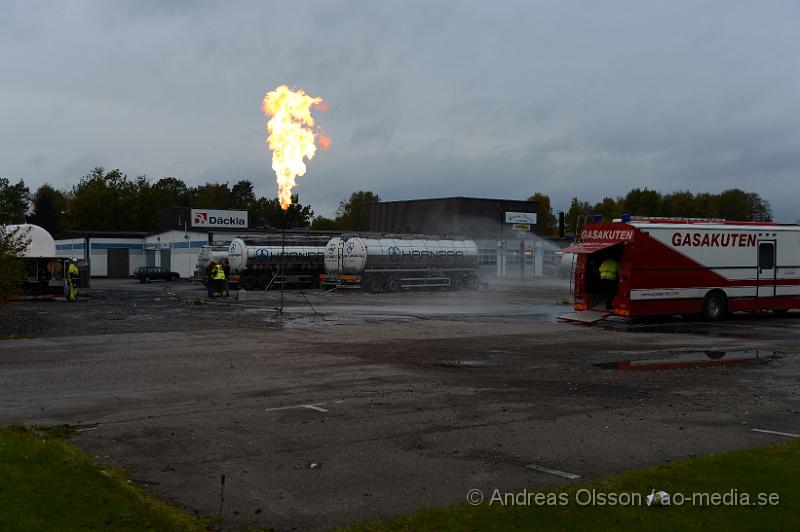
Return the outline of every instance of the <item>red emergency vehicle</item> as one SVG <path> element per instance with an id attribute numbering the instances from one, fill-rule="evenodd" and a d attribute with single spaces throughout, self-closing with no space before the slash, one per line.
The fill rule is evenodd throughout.
<path id="1" fill-rule="evenodd" d="M 598 266 L 609 257 L 619 261 L 620 273 L 609 314 L 630 317 L 699 314 L 710 320 L 723 319 L 729 312 L 770 310 L 778 312 L 800 307 L 800 226 L 771 223 L 709 220 L 624 217 L 622 221 L 591 223 L 582 229 L 579 242 L 561 251 L 576 254 L 574 277 L 574 307 L 576 311 L 595 310 L 606 311 L 606 296 L 599 278 Z"/>

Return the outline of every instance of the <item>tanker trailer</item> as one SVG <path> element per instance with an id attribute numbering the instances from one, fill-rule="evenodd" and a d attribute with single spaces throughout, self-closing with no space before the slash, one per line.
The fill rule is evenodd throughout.
<path id="1" fill-rule="evenodd" d="M 478 269 L 478 247 L 473 241 L 461 239 L 441 239 L 426 237 L 398 237 L 386 236 L 376 237 L 342 236 L 330 240 L 325 250 L 326 283 L 342 287 L 359 287 L 373 293 L 384 291 L 390 292 L 419 287 L 447 287 L 454 290 L 466 288 L 475 289 L 479 286 Z"/>
<path id="2" fill-rule="evenodd" d="M 204 277 L 206 268 L 211 260 L 220 261 L 224 259 L 228 259 L 229 251 L 229 246 L 223 244 L 203 245 L 198 256 L 195 273 L 194 274 L 196 278 L 201 279 Z"/>
<path id="3" fill-rule="evenodd" d="M 270 286 L 290 285 L 303 286 L 318 286 L 320 275 L 324 270 L 325 243 L 326 237 L 317 237 L 287 236 L 285 243 L 280 235 L 254 239 L 236 238 L 230 244 L 228 257 L 231 273 L 229 282 L 232 288 L 242 287 L 247 290 L 264 289 Z"/>

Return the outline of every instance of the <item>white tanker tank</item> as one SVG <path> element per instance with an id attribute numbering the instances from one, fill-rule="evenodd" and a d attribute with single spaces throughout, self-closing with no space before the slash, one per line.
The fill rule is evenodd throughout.
<path id="1" fill-rule="evenodd" d="M 266 288 L 271 285 L 278 286 L 282 283 L 297 285 L 318 285 L 320 276 L 324 272 L 325 243 L 326 237 L 302 237 L 286 235 L 285 244 L 281 235 L 253 239 L 235 238 L 229 246 L 228 259 L 231 271 L 231 282 L 249 290 Z"/>
<path id="2" fill-rule="evenodd" d="M 464 288 L 476 289 L 479 285 L 478 270 L 478 248 L 474 241 L 462 239 L 443 239 L 427 237 L 394 237 L 390 236 L 368 237 L 343 235 L 329 240 L 325 252 L 325 276 L 323 282 L 341 287 L 361 287 L 371 292 L 395 292 L 403 288 L 426 287 L 447 287 L 458 290 Z"/>
<path id="3" fill-rule="evenodd" d="M 228 259 L 229 251 L 229 246 L 222 244 L 216 245 L 207 245 L 202 247 L 200 253 L 199 251 L 196 267 L 195 276 L 202 278 L 208 265 L 212 261 L 219 262 L 225 259 Z"/>

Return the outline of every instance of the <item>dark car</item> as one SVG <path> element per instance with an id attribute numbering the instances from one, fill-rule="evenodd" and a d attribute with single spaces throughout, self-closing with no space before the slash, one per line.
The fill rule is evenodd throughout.
<path id="1" fill-rule="evenodd" d="M 177 272 L 173 272 L 160 267 L 150 266 L 142 267 L 136 269 L 131 277 L 138 279 L 141 282 L 149 282 L 156 279 L 171 280 L 177 280 L 181 277 Z"/>

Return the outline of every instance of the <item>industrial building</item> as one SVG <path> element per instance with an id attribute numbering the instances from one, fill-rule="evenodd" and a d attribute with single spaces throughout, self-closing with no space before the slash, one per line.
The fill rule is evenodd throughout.
<path id="1" fill-rule="evenodd" d="M 380 202 L 369 206 L 369 231 L 383 233 L 430 234 L 462 236 L 473 240 L 479 245 L 480 261 L 480 272 L 482 276 L 514 277 L 530 277 L 542 275 L 544 270 L 545 242 L 536 235 L 538 208 L 538 203 L 533 201 L 460 197 Z"/>
<path id="2" fill-rule="evenodd" d="M 130 276 L 139 266 L 159 266 L 178 273 L 183 277 L 191 277 L 195 270 L 198 255 L 202 247 L 214 242 L 229 244 L 235 237 L 252 232 L 249 228 L 247 211 L 228 211 L 205 209 L 173 208 L 161 212 L 159 219 L 159 232 L 150 234 L 142 232 L 64 231 L 56 235 L 56 256 L 79 258 L 88 263 L 92 277 L 124 278 Z"/>

